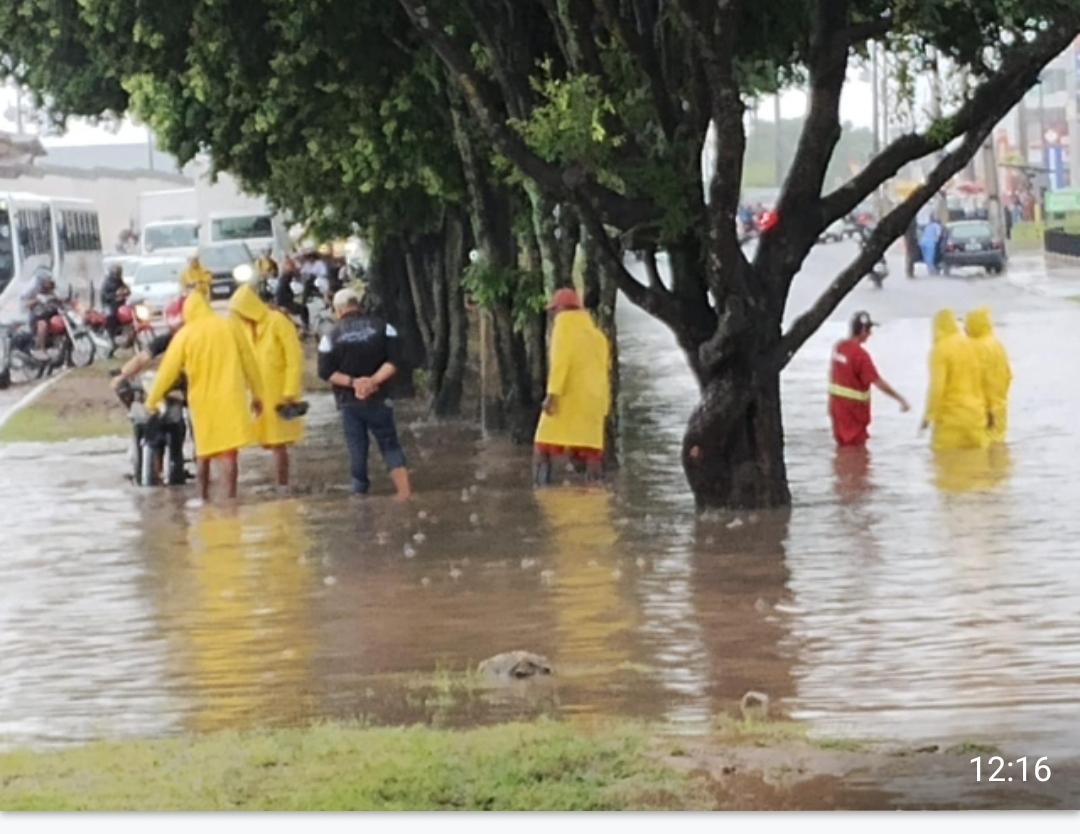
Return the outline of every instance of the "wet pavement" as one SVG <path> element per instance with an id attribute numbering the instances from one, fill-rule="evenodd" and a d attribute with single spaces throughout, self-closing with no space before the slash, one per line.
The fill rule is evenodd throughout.
<path id="1" fill-rule="evenodd" d="M 697 518 L 676 454 L 695 388 L 669 335 L 634 309 L 622 310 L 623 465 L 608 491 L 571 487 L 532 492 L 527 451 L 481 438 L 471 426 L 413 422 L 403 431 L 418 494 L 411 506 L 396 506 L 381 493 L 361 502 L 347 496 L 343 447 L 330 403 L 316 397 L 296 471 L 304 495 L 282 499 L 263 489 L 270 463 L 259 450 L 242 456 L 244 499 L 237 509 L 198 508 L 186 491 L 134 491 L 124 481 L 124 443 L 112 440 L 50 446 L 0 445 L 2 539 L 0 566 L 0 746 L 46 746 L 95 738 L 294 724 L 317 718 L 362 718 L 381 723 L 424 721 L 449 727 L 533 715 L 619 714 L 657 719 L 692 734 L 754 689 L 822 735 L 937 743 L 988 742 L 1037 758 L 1080 755 L 1076 715 L 1080 667 L 1080 518 L 1076 513 L 1080 384 L 1050 362 L 1080 351 L 1080 307 L 1019 290 L 1000 278 L 904 279 L 898 260 L 883 291 L 861 286 L 792 363 L 784 379 L 788 457 L 796 505 L 790 515 Z M 989 302 L 1015 368 L 1010 444 L 992 455 L 935 460 L 916 431 L 919 418 L 877 398 L 869 457 L 837 458 L 825 414 L 828 352 L 854 309 L 866 308 L 883 324 L 869 345 L 883 376 L 921 408 L 932 312 L 946 303 L 960 312 Z M 549 682 L 490 689 L 462 672 L 491 655 L 517 648 L 547 654 L 558 672 Z M 817 252 L 793 290 L 793 305 L 806 304 L 853 250 L 839 243 Z"/>

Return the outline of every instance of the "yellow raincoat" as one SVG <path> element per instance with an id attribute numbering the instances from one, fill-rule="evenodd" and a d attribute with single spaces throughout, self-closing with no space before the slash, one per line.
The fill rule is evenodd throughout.
<path id="1" fill-rule="evenodd" d="M 972 340 L 961 333 L 952 309 L 943 309 L 936 314 L 933 321 L 934 342 L 930 359 L 930 382 L 925 418 L 933 427 L 932 447 L 937 450 L 987 447 L 990 441 L 987 429 L 989 405 L 984 391 L 982 370 L 978 352 Z"/>
<path id="2" fill-rule="evenodd" d="M 242 285 L 232 296 L 229 307 L 250 339 L 263 383 L 264 393 L 262 414 L 255 420 L 256 441 L 264 447 L 295 443 L 303 438 L 303 423 L 301 419 L 285 420 L 276 413 L 276 407 L 282 403 L 299 399 L 302 385 L 303 351 L 295 326 L 281 313 L 268 307 L 250 285 Z"/>
<path id="3" fill-rule="evenodd" d="M 209 300 L 211 296 L 212 274 L 200 264 L 196 266 L 188 266 L 180 275 L 180 286 L 181 294 L 186 294 L 196 290 Z"/>
<path id="4" fill-rule="evenodd" d="M 1012 379 L 1011 367 L 1004 347 L 994 334 L 989 307 L 983 307 L 970 312 L 966 318 L 966 331 L 974 343 L 982 363 L 983 383 L 993 418 L 993 425 L 989 431 L 991 442 L 996 443 L 1004 442 L 1007 429 L 1008 395 Z"/>
<path id="5" fill-rule="evenodd" d="M 542 414 L 535 437 L 535 443 L 555 446 L 604 449 L 604 423 L 610 409 L 610 349 L 606 336 L 593 322 L 588 312 L 581 310 L 568 310 L 557 314 L 551 336 L 551 351 L 547 393 L 556 397 L 555 414 Z"/>
<path id="6" fill-rule="evenodd" d="M 184 325 L 173 338 L 163 358 L 146 403 L 148 410 L 154 410 L 183 371 L 189 380 L 187 393 L 197 455 L 208 457 L 249 445 L 255 440 L 248 390 L 259 400 L 263 399 L 262 379 L 250 344 L 237 323 L 215 315 L 201 293 L 191 293 L 184 304 Z"/>

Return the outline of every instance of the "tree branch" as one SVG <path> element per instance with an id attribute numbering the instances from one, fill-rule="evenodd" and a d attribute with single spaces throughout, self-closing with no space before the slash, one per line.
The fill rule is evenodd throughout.
<path id="1" fill-rule="evenodd" d="M 642 31 L 647 23 L 640 0 L 634 0 L 632 6 L 638 25 L 629 27 L 612 0 L 596 0 L 600 13 L 609 29 L 615 37 L 623 42 L 648 84 L 660 126 L 667 140 L 672 142 L 679 124 L 678 112 L 668 90 L 658 56 L 647 31 Z"/>
<path id="2" fill-rule="evenodd" d="M 548 162 L 528 148 L 524 141 L 507 125 L 494 102 L 485 82 L 474 69 L 467 53 L 445 33 L 444 26 L 432 16 L 423 0 L 398 0 L 422 36 L 447 67 L 452 77 L 461 90 L 478 123 L 497 150 L 543 189 L 558 197 L 565 197 L 574 189 L 591 199 L 604 223 L 623 229 L 655 222 L 659 213 L 651 201 L 623 196 L 590 180 L 582 182 L 580 172 L 564 172 L 562 168 Z"/>
<path id="3" fill-rule="evenodd" d="M 948 129 L 942 130 L 941 123 L 925 134 L 908 134 L 897 139 L 872 160 L 859 174 L 824 198 L 818 232 L 851 212 L 871 194 L 905 165 L 942 149 L 983 122 L 988 111 L 1001 109 L 997 106 L 1005 98 L 1015 104 L 1036 82 L 1044 66 L 1067 47 L 1080 30 L 1080 8 L 1052 29 L 1043 32 L 1033 41 L 1011 49 L 1003 61 L 1000 69 L 977 89 L 972 97 L 946 122 Z"/>
<path id="4" fill-rule="evenodd" d="M 850 48 L 869 41 L 880 40 L 892 31 L 894 24 L 890 16 L 885 16 L 880 18 L 863 22 L 850 24 L 842 34 L 842 39 Z"/>
<path id="5" fill-rule="evenodd" d="M 589 234 L 596 241 L 602 256 L 611 270 L 618 287 L 631 302 L 643 310 L 664 323 L 678 335 L 683 331 L 682 320 L 672 296 L 666 290 L 648 287 L 637 280 L 626 268 L 620 253 L 615 249 L 598 213 L 586 198 L 579 198 L 576 204 L 582 222 Z"/>
<path id="6" fill-rule="evenodd" d="M 947 182 L 968 163 L 1002 116 L 995 111 L 965 137 L 961 145 L 946 155 L 931 173 L 924 184 L 920 186 L 899 206 L 885 216 L 873 232 L 857 257 L 830 285 L 809 310 L 797 319 L 767 358 L 768 367 L 778 372 L 783 369 L 798 350 L 828 318 L 840 303 L 882 258 L 888 246 L 901 236 L 915 218 L 919 210 L 934 197 Z M 1011 109 L 1011 103 L 1003 111 Z"/>
<path id="7" fill-rule="evenodd" d="M 666 290 L 659 274 L 656 256 L 656 246 L 651 244 L 642 251 L 644 265 L 648 277 L 650 289 L 658 292 Z"/>

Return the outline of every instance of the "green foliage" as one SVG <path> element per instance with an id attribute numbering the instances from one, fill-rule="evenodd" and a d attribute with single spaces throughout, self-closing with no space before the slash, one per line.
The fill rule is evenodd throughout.
<path id="1" fill-rule="evenodd" d="M 492 309 L 498 304 L 509 303 L 514 316 L 515 328 L 520 332 L 530 317 L 544 310 L 546 299 L 542 274 L 536 271 L 515 267 L 498 266 L 485 260 L 468 265 L 462 277 L 462 286 L 477 304 L 486 309 Z"/>

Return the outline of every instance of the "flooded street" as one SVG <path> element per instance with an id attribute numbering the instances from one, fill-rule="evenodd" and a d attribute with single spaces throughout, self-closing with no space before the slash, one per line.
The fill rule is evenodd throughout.
<path id="1" fill-rule="evenodd" d="M 1053 369 L 1051 360 L 1080 353 L 1080 307 L 1022 293 L 999 279 L 904 279 L 898 261 L 883 291 L 860 287 L 792 363 L 784 378 L 788 462 L 796 505 L 789 517 L 697 518 L 679 466 L 678 447 L 696 389 L 670 335 L 635 310 L 623 307 L 621 329 L 624 443 L 622 466 L 609 491 L 572 488 L 532 492 L 528 450 L 482 439 L 473 427 L 417 423 L 402 428 L 418 498 L 406 508 L 389 503 L 381 467 L 375 470 L 381 494 L 360 502 L 347 495 L 343 442 L 329 400 L 315 399 L 295 478 L 306 494 L 285 500 L 259 489 L 270 469 L 266 454 L 251 450 L 242 457 L 242 505 L 234 510 L 189 506 L 191 492 L 135 491 L 125 482 L 124 443 L 114 440 L 48 446 L 0 445 L 2 536 L 0 567 L 0 747 L 41 746 L 96 738 L 295 724 L 314 718 L 365 718 L 378 723 L 425 721 L 451 726 L 532 715 L 617 714 L 658 719 L 692 733 L 754 689 L 822 735 L 920 742 L 988 742 L 1036 756 L 1080 755 L 1076 715 L 1080 678 L 1080 484 L 1074 471 L 1080 456 L 1080 381 Z M 927 380 L 931 314 L 949 304 L 959 313 L 989 302 L 1015 372 L 1008 448 L 991 455 L 935 460 L 916 433 Z M 869 457 L 837 458 L 828 428 L 825 387 L 829 350 L 861 307 L 883 324 L 868 346 L 885 378 L 912 401 L 912 415 L 877 397 Z M 547 654 L 558 672 L 547 684 L 491 689 L 460 673 L 490 655 L 516 648 Z M 792 311 L 799 312 L 852 251 L 839 244 L 817 253 L 793 292 Z"/>

